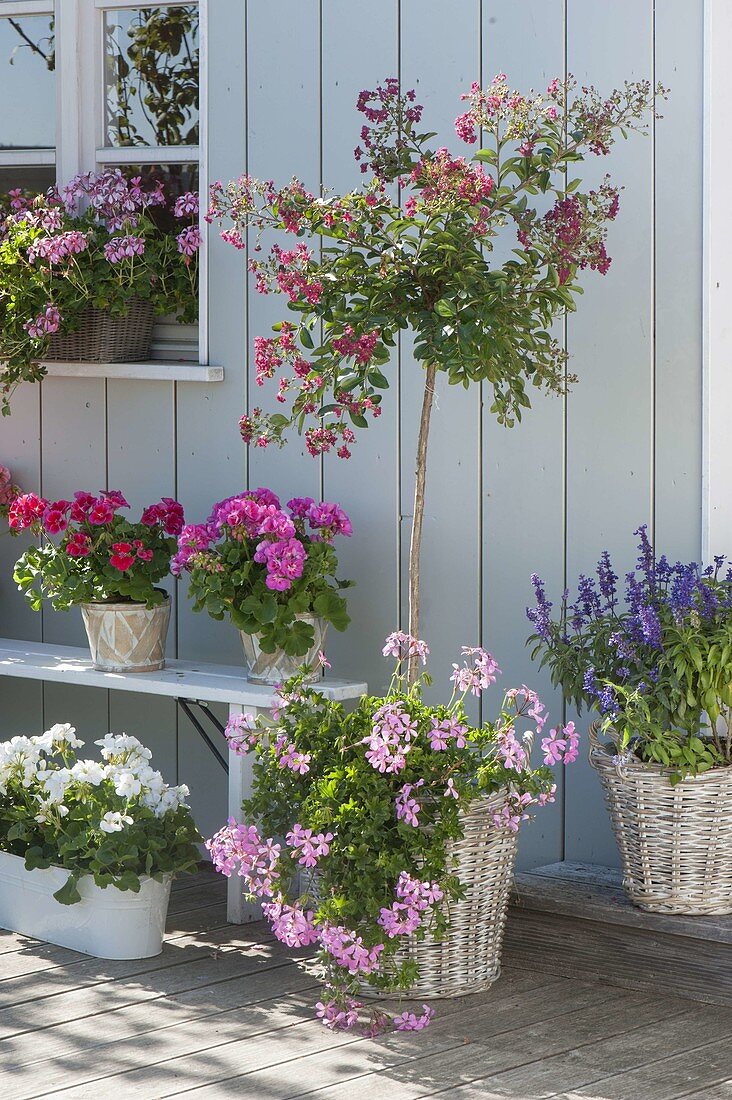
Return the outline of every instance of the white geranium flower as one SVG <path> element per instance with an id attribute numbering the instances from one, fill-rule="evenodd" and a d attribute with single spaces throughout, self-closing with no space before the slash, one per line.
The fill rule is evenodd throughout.
<path id="1" fill-rule="evenodd" d="M 124 815 L 117 811 L 109 811 L 102 818 L 99 825 L 100 830 L 106 833 L 112 833 L 122 831 L 126 825 L 133 824 L 133 818 L 127 815 Z"/>
<path id="2" fill-rule="evenodd" d="M 86 759 L 75 763 L 71 770 L 71 774 L 74 779 L 79 782 L 97 786 L 104 780 L 106 772 L 104 767 L 97 761 Z"/>
<path id="3" fill-rule="evenodd" d="M 101 753 L 104 759 L 112 760 L 122 756 L 129 767 L 138 764 L 145 764 L 152 756 L 152 752 L 144 746 L 137 738 L 124 734 L 115 735 L 110 733 L 103 738 L 96 741 L 95 744 L 101 747 Z"/>
<path id="4" fill-rule="evenodd" d="M 71 771 L 66 768 L 48 770 L 39 776 L 39 782 L 45 789 L 46 796 L 48 801 L 54 803 L 60 803 L 62 802 L 68 786 L 72 780 Z"/>
<path id="5" fill-rule="evenodd" d="M 142 784 L 132 770 L 120 770 L 109 776 L 115 784 L 115 793 L 121 797 L 130 798 L 140 794 L 142 788 Z"/>
<path id="6" fill-rule="evenodd" d="M 70 723 L 57 723 L 44 734 L 44 738 L 49 738 L 53 745 L 65 745 L 72 748 L 76 748 L 81 746 L 85 743 L 75 736 L 76 730 Z"/>

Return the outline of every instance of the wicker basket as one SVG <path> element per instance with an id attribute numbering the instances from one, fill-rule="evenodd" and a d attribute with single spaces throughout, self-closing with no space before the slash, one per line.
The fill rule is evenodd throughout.
<path id="1" fill-rule="evenodd" d="M 361 990 L 365 997 L 430 999 L 458 997 L 486 990 L 499 978 L 502 943 L 518 839 L 516 834 L 493 826 L 490 816 L 504 804 L 505 795 L 501 794 L 474 801 L 464 816 L 465 831 L 463 839 L 449 843 L 447 855 L 457 858 L 456 874 L 467 888 L 464 900 L 450 903 L 449 913 L 450 929 L 442 940 L 417 940 L 411 937 L 393 958 L 398 966 L 408 959 L 413 959 L 419 964 L 420 978 L 408 991 L 385 993 L 364 983 Z M 309 890 L 317 897 L 317 879 L 314 875 Z"/>
<path id="2" fill-rule="evenodd" d="M 123 317 L 112 317 L 108 312 L 89 305 L 85 307 L 79 319 L 78 328 L 72 332 L 57 334 L 50 338 L 48 351 L 43 357 L 50 361 L 86 362 L 133 362 L 143 360 L 149 357 L 154 315 L 150 301 L 133 298 L 127 315 Z"/>
<path id="3" fill-rule="evenodd" d="M 732 913 L 732 767 L 715 768 L 672 785 L 669 780 L 670 769 L 635 761 L 616 763 L 616 748 L 599 741 L 599 722 L 590 728 L 590 762 L 598 773 L 603 786 L 623 864 L 625 889 L 631 901 L 644 910 L 668 914 L 719 915 Z"/>

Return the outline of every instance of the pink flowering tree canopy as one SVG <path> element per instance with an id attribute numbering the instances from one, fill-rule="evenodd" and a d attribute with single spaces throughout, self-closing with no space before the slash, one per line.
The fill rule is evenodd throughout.
<path id="1" fill-rule="evenodd" d="M 476 729 L 465 714 L 464 701 L 468 693 L 478 696 L 495 683 L 500 672 L 493 657 L 483 649 L 466 647 L 452 671 L 453 694 L 447 705 L 432 707 L 423 702 L 421 677 L 410 687 L 406 670 L 413 661 L 422 666 L 428 658 L 427 644 L 399 631 L 387 638 L 383 653 L 397 662 L 388 693 L 381 698 L 364 697 L 355 711 L 329 700 L 295 677 L 283 687 L 273 726 L 250 715 L 234 715 L 226 730 L 231 750 L 253 756 L 253 793 L 243 806 L 243 825 L 231 820 L 207 844 L 219 872 L 241 875 L 246 892 L 263 900 L 263 912 L 278 939 L 293 948 L 317 945 L 326 993 L 316 1007 L 318 1015 L 331 1029 L 363 1026 L 370 1035 L 387 1027 L 415 1031 L 429 1024 L 431 1010 L 392 1016 L 378 1008 L 366 1009 L 359 996 L 359 983 L 365 982 L 382 992 L 408 989 L 419 976 L 417 962 L 396 954 L 410 936 L 438 936 L 449 927 L 449 906 L 464 894 L 448 855 L 448 843 L 465 835 L 465 813 L 475 800 L 493 797 L 485 828 L 516 832 L 535 809 L 553 801 L 556 788 L 552 766 L 570 764 L 578 756 L 578 740 L 573 724 L 548 730 L 547 711 L 535 693 L 525 685 L 505 691 L 498 717 Z M 541 759 L 532 764 L 532 745 Z"/>
<path id="2" fill-rule="evenodd" d="M 605 156 L 618 135 L 641 129 L 657 94 L 647 82 L 629 83 L 604 98 L 593 88 L 577 89 L 573 81 L 553 80 L 543 95 L 513 92 L 501 73 L 485 91 L 475 84 L 464 98 L 468 109 L 456 121 L 456 136 L 476 151 L 471 159 L 432 145 L 433 134 L 420 132 L 422 109 L 412 91 L 402 94 L 395 78 L 359 95 L 357 107 L 365 119 L 355 154 L 365 178 L 364 185 L 345 194 L 311 195 L 297 178 L 282 186 L 248 177 L 212 187 L 208 218 L 220 222 L 224 239 L 248 252 L 247 263 L 261 294 L 280 293 L 286 298 L 290 316 L 274 326 L 274 336 L 255 339 L 256 382 L 261 385 L 276 378 L 279 413 L 252 408 L 240 419 L 244 442 L 261 447 L 283 443 L 290 427 L 302 432 L 311 455 L 333 452 L 348 458 L 357 433 L 379 415 L 389 379 L 391 357 L 401 331 L 414 332 L 414 356 L 426 375 L 420 428 L 410 575 L 410 632 L 418 635 L 420 549 L 430 411 L 438 372 L 451 384 L 487 383 L 492 393 L 490 408 L 501 424 L 512 425 L 530 405 L 530 389 L 561 393 L 567 387 L 566 354 L 551 328 L 556 319 L 574 307 L 584 269 L 605 274 L 611 261 L 606 248 L 607 228 L 618 212 L 618 192 L 608 179 L 589 191 L 571 171 L 586 155 Z M 284 234 L 265 254 L 260 238 L 265 230 Z M 492 252 L 499 239 L 510 242 L 509 258 L 496 261 Z"/>
<path id="3" fill-rule="evenodd" d="M 7 209 L 0 206 L 0 407 L 7 416 L 12 392 L 21 381 L 36 381 L 44 375 L 41 361 L 53 336 L 75 330 L 88 305 L 123 317 L 137 298 L 151 302 L 156 314 L 175 314 L 181 321 L 194 322 L 197 316 L 198 252 L 201 238 L 198 223 L 199 200 L 197 193 L 167 194 L 162 183 L 143 181 L 141 177 L 126 178 L 120 169 L 108 169 L 96 175 L 88 173 L 76 177 L 60 190 L 52 188 L 46 194 L 28 195 L 16 189 L 9 193 Z"/>
<path id="4" fill-rule="evenodd" d="M 33 609 L 39 612 L 44 599 L 49 599 L 56 610 L 66 610 L 80 602 L 114 600 L 141 602 L 150 608 L 163 602 L 167 594 L 157 585 L 170 571 L 171 562 L 184 521 L 183 507 L 169 497 L 144 508 L 136 523 L 121 514 L 130 507 L 120 490 L 103 490 L 97 495 L 84 491 L 75 492 L 72 500 L 48 500 L 32 492 L 16 496 L 9 507 L 8 520 L 11 532 L 29 531 L 38 540 L 15 562 L 14 579 Z"/>

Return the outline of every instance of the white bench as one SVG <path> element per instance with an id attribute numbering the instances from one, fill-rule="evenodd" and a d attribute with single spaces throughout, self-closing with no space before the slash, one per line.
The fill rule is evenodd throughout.
<path id="1" fill-rule="evenodd" d="M 227 760 L 219 751 L 194 712 L 194 707 L 222 733 L 224 729 L 207 706 L 211 703 L 228 704 L 229 716 L 244 713 L 265 715 L 272 711 L 275 688 L 249 683 L 241 667 L 177 660 L 168 661 L 165 668 L 159 672 L 129 674 L 98 671 L 92 667 L 88 652 L 84 649 L 46 643 L 33 643 L 0 638 L 0 675 L 42 681 L 59 681 L 87 686 L 170 697 L 178 702 L 221 765 L 228 771 L 228 815 L 239 818 L 242 799 L 249 793 L 251 778 L 250 758 L 229 752 Z M 240 923 L 257 918 L 258 910 L 244 901 L 239 878 L 233 875 L 228 884 L 227 916 L 231 922 Z M 327 698 L 344 701 L 358 698 L 368 690 L 365 683 L 326 679 L 315 685 Z"/>

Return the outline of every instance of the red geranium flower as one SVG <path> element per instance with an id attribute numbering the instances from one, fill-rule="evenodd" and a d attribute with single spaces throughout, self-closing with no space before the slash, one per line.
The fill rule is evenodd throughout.
<path id="1" fill-rule="evenodd" d="M 110 564 L 121 572 L 123 572 L 130 568 L 136 559 L 135 551 L 131 543 L 125 542 L 119 542 L 111 545 L 114 553 L 110 555 Z"/>

